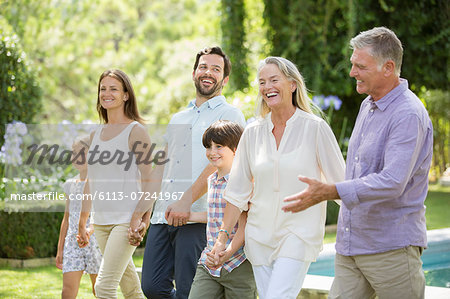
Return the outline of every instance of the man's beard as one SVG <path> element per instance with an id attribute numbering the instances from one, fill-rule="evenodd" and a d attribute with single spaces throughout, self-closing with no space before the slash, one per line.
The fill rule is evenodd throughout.
<path id="1" fill-rule="evenodd" d="M 197 92 L 198 93 L 203 96 L 207 97 L 212 96 L 216 94 L 221 90 L 222 86 L 223 79 L 218 82 L 215 82 L 215 79 L 214 79 L 210 77 L 200 77 L 194 81 Z M 203 88 L 200 81 L 203 79 L 208 79 L 214 82 L 212 86 L 208 88 Z"/>

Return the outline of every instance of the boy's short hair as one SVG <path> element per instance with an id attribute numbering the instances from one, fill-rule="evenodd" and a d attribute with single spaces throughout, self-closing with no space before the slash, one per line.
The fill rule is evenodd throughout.
<path id="1" fill-rule="evenodd" d="M 243 128 L 239 124 L 226 120 L 218 120 L 209 126 L 204 133 L 202 141 L 204 147 L 207 148 L 211 147 L 212 142 L 228 147 L 234 152 L 238 145 L 241 136 L 243 132 Z"/>

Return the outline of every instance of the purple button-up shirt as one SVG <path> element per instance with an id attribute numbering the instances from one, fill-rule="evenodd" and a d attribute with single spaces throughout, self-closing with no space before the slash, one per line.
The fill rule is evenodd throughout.
<path id="1" fill-rule="evenodd" d="M 425 200 L 428 188 L 428 176 L 432 155 L 432 125 L 426 110 L 420 100 L 408 88 L 408 82 L 400 78 L 400 84 L 382 98 L 376 102 L 369 96 L 362 103 L 351 137 L 347 156 L 346 181 L 335 184 L 343 203 L 339 213 L 336 247 L 337 253 L 348 256 L 379 253 L 401 248 L 411 245 L 426 247 Z"/>

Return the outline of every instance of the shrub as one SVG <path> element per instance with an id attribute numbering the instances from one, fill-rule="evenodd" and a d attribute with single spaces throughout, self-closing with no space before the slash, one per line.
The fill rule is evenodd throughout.
<path id="1" fill-rule="evenodd" d="M 8 213 L 0 210 L 0 258 L 17 258 L 21 259 L 47 257 L 56 256 L 57 246 L 60 226 L 64 213 L 46 212 L 42 213 L 32 212 L 20 212 Z"/>
<path id="2" fill-rule="evenodd" d="M 4 143 L 5 124 L 10 123 L 15 120 L 30 124 L 33 120 L 33 117 L 41 111 L 41 100 L 42 92 L 36 81 L 35 75 L 30 65 L 27 61 L 25 52 L 21 50 L 19 38 L 11 29 L 4 19 L 0 18 L 0 113 L 0 145 Z"/>
<path id="3" fill-rule="evenodd" d="M 336 202 L 332 201 L 328 201 L 327 204 L 327 210 L 326 225 L 334 224 L 338 224 L 337 223 L 339 212 L 340 207 L 339 206 Z"/>

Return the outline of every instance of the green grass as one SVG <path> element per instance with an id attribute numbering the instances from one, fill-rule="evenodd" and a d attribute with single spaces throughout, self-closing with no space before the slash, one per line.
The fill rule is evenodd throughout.
<path id="1" fill-rule="evenodd" d="M 62 272 L 53 266 L 37 267 L 39 268 L 22 269 L 0 268 L 0 298 L 17 299 L 42 298 L 60 298 L 62 285 Z M 430 186 L 430 188 L 427 199 L 425 203 L 427 207 L 426 214 L 428 229 L 436 229 L 450 227 L 450 210 L 449 206 L 450 196 L 450 187 L 445 188 L 436 186 Z M 77 299 L 78 298 L 94 298 L 91 291 L 91 284 L 88 275 L 83 275 Z M 327 233 L 325 236 L 325 243 L 330 243 L 335 242 L 336 233 Z M 133 257 L 136 267 L 142 267 L 143 256 Z M 122 294 L 118 291 L 118 298 L 123 298 Z"/>
<path id="2" fill-rule="evenodd" d="M 43 298 L 47 299 L 56 298 L 61 298 L 62 280 L 62 271 L 53 266 L 43 266 L 45 267 L 40 267 L 25 269 L 13 269 L 4 267 L 0 268 L 0 298 L 9 299 L 20 299 Z M 93 295 L 89 275 L 83 275 L 80 286 L 77 298 L 95 298 Z M 136 267 L 142 267 L 143 256 L 133 257 Z M 124 299 L 119 289 L 118 294 L 118 298 Z"/>
<path id="3" fill-rule="evenodd" d="M 450 187 L 444 187 L 437 185 L 430 185 L 428 194 L 427 198 L 425 202 L 426 208 L 426 214 L 427 230 L 430 230 L 443 228 L 450 227 Z M 336 240 L 336 232 L 325 233 L 324 243 L 334 243 Z"/>

